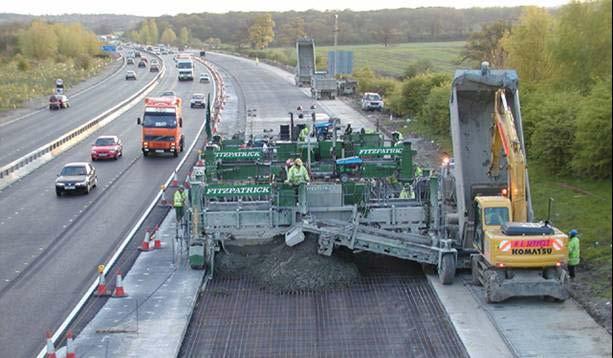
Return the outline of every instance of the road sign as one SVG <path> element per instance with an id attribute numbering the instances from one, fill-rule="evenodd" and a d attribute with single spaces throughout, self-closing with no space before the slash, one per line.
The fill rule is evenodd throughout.
<path id="1" fill-rule="evenodd" d="M 335 55 L 335 51 L 328 51 L 328 73 L 331 74 L 333 73 L 338 74 L 351 74 L 353 70 L 353 51 L 336 51 L 336 71 L 334 71 Z"/>
<path id="2" fill-rule="evenodd" d="M 102 51 L 107 52 L 116 52 L 116 46 L 114 45 L 103 45 L 102 47 Z"/>

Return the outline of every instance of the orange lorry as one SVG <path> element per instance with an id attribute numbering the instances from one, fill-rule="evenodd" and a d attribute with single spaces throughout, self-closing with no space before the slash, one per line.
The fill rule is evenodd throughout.
<path id="1" fill-rule="evenodd" d="M 138 118 L 137 123 L 142 126 L 141 137 L 141 146 L 144 156 L 148 156 L 151 153 L 172 153 L 174 157 L 184 150 L 184 136 L 182 133 L 182 121 L 181 98 L 175 97 L 160 97 L 156 98 L 145 98 L 145 108 L 143 118 Z"/>

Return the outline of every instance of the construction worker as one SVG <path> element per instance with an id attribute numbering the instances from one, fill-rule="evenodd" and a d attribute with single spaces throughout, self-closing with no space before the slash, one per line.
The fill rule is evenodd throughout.
<path id="1" fill-rule="evenodd" d="M 293 165 L 288 172 L 288 177 L 286 182 L 295 186 L 302 184 L 307 183 L 311 180 L 310 179 L 307 169 L 304 167 L 302 162 L 300 158 L 294 159 Z"/>
<path id="2" fill-rule="evenodd" d="M 575 278 L 575 270 L 576 266 L 580 263 L 580 243 L 578 235 L 577 230 L 573 229 L 569 233 L 568 254 L 569 253 L 568 265 L 568 269 L 571 280 Z"/>
<path id="3" fill-rule="evenodd" d="M 415 194 L 411 185 L 407 183 L 404 186 L 400 193 L 399 198 L 402 199 L 415 199 Z"/>
<path id="4" fill-rule="evenodd" d="M 175 209 L 176 217 L 176 221 L 179 222 L 183 219 L 184 213 L 184 207 L 186 204 L 188 196 L 187 197 L 187 192 L 184 191 L 184 189 L 183 185 L 180 185 L 177 191 L 175 191 L 173 198 L 173 206 Z"/>
<path id="5" fill-rule="evenodd" d="M 348 139 L 351 134 L 352 134 L 353 130 L 350 123 L 348 124 L 347 125 L 345 129 L 344 134 L 344 135 L 348 137 Z"/>
<path id="6" fill-rule="evenodd" d="M 299 136 L 299 141 L 305 141 L 309 134 L 309 130 L 307 126 L 306 126 L 300 131 Z"/>
<path id="7" fill-rule="evenodd" d="M 394 131 L 392 134 L 392 146 L 397 146 L 395 145 L 401 144 L 404 139 L 402 134 L 398 131 Z"/>
<path id="8" fill-rule="evenodd" d="M 416 165 L 415 168 L 415 177 L 418 178 L 422 176 L 423 174 L 423 169 L 418 165 Z"/>

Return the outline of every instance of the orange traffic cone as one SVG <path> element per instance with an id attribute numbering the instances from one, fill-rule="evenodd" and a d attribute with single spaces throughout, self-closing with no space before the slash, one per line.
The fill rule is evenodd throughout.
<path id="1" fill-rule="evenodd" d="M 170 187 L 178 187 L 178 178 L 176 170 L 173 174 L 173 178 L 171 182 Z"/>
<path id="2" fill-rule="evenodd" d="M 143 251 L 149 251 L 151 250 L 150 245 L 150 233 L 149 228 L 146 228 L 145 231 L 145 236 L 143 241 L 139 247 L 138 250 Z"/>
<path id="3" fill-rule="evenodd" d="M 117 272 L 115 288 L 113 292 L 112 297 L 126 297 L 127 295 L 124 290 L 123 286 L 123 282 L 121 272 L 118 270 Z"/>
<path id="4" fill-rule="evenodd" d="M 73 346 L 73 334 L 72 330 L 68 330 L 66 337 L 66 353 L 65 358 L 76 358 L 76 353 Z"/>
<path id="5" fill-rule="evenodd" d="M 160 227 L 156 224 L 154 228 L 154 241 L 153 239 L 154 245 L 154 249 L 161 249 L 162 247 L 160 238 L 158 234 L 159 228 Z"/>
<path id="6" fill-rule="evenodd" d="M 191 187 L 189 180 L 189 176 L 186 176 L 185 180 L 183 185 L 185 189 L 190 189 Z"/>
<path id="7" fill-rule="evenodd" d="M 104 296 L 109 296 L 109 292 L 106 285 L 105 281 L 104 272 L 104 265 L 99 265 L 98 268 L 98 272 L 99 276 L 98 281 L 98 285 L 95 292 L 94 291 L 94 295 L 99 297 Z"/>
<path id="8" fill-rule="evenodd" d="M 170 206 L 170 202 L 167 200 L 165 195 L 166 187 L 163 185 L 161 185 L 161 192 L 162 190 L 161 198 L 159 204 L 160 207 L 166 207 Z"/>
<path id="9" fill-rule="evenodd" d="M 46 354 L 46 358 L 54 358 L 58 357 L 56 355 L 54 344 L 52 339 L 52 335 L 51 331 L 48 331 L 47 334 L 47 340 L 46 349 L 47 353 Z"/>

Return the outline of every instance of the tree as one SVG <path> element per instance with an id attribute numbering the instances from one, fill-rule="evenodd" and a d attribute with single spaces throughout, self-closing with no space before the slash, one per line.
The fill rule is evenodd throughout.
<path id="1" fill-rule="evenodd" d="M 612 56 L 611 46 L 612 42 L 611 7 L 611 0 L 591 2 L 573 2 L 560 9 L 552 43 L 553 68 L 554 72 L 553 76 L 559 88 L 573 88 L 578 89 L 585 95 L 594 83 L 599 80 L 604 80 L 611 76 Z"/>
<path id="2" fill-rule="evenodd" d="M 188 28 L 187 27 L 183 27 L 180 29 L 179 38 L 179 42 L 181 46 L 187 46 L 189 42 L 189 37 L 190 37 Z"/>
<path id="3" fill-rule="evenodd" d="M 148 43 L 153 44 L 157 44 L 159 39 L 159 31 L 155 19 L 151 19 L 147 21 L 148 31 Z"/>
<path id="4" fill-rule="evenodd" d="M 443 136 L 448 137 L 450 132 L 449 127 L 449 98 L 451 90 L 449 83 L 445 83 L 431 89 L 423 106 L 421 113 L 418 117 L 418 120 L 423 122 L 432 133 L 438 136 Z"/>
<path id="5" fill-rule="evenodd" d="M 18 41 L 20 52 L 27 57 L 38 59 L 54 58 L 57 53 L 58 39 L 52 25 L 37 20 L 32 22 L 31 26 L 27 29 L 20 32 L 18 36 Z"/>
<path id="6" fill-rule="evenodd" d="M 163 31 L 161 38 L 160 37 L 160 42 L 164 44 L 169 45 L 173 44 L 176 40 L 177 37 L 175 33 L 172 28 L 168 27 Z"/>
<path id="7" fill-rule="evenodd" d="M 502 47 L 500 41 L 506 33 L 511 31 L 511 25 L 504 21 L 497 21 L 495 23 L 484 25 L 481 31 L 472 33 L 469 38 L 462 53 L 460 61 L 461 64 L 467 60 L 473 60 L 478 62 L 487 61 L 494 67 L 500 68 L 504 67 L 506 57 L 506 53 Z"/>
<path id="8" fill-rule="evenodd" d="M 392 42 L 397 41 L 401 34 L 399 30 L 395 28 L 395 24 L 388 22 L 383 24 L 381 28 L 375 31 L 375 36 L 378 40 L 384 44 L 384 47 L 388 47 Z"/>
<path id="9" fill-rule="evenodd" d="M 437 87 L 450 82 L 450 79 L 448 75 L 444 73 L 425 73 L 404 81 L 402 82 L 401 95 L 405 112 L 412 118 L 416 117 L 421 113 L 422 108 L 428 97 L 432 88 Z"/>
<path id="10" fill-rule="evenodd" d="M 289 19 L 289 21 L 283 24 L 280 28 L 278 32 L 277 40 L 280 45 L 293 46 L 297 39 L 305 36 L 305 32 L 304 27 L 305 25 L 303 17 L 296 17 Z"/>
<path id="11" fill-rule="evenodd" d="M 402 76 L 403 79 L 409 79 L 423 73 L 427 73 L 433 70 L 433 66 L 430 60 L 426 59 L 422 59 L 417 61 L 410 64 L 405 70 Z"/>
<path id="12" fill-rule="evenodd" d="M 507 32 L 501 41 L 503 47 L 508 53 L 508 66 L 517 70 L 522 81 L 534 82 L 540 81 L 550 77 L 551 71 L 551 60 L 550 51 L 548 44 L 548 39 L 551 35 L 551 30 L 552 22 L 549 14 L 545 9 L 536 7 L 527 7 L 523 12 L 518 24 L 513 27 L 512 33 Z"/>
<path id="13" fill-rule="evenodd" d="M 142 43 L 143 44 L 151 44 L 150 40 L 149 27 L 147 23 L 143 22 L 138 32 L 138 42 Z"/>
<path id="14" fill-rule="evenodd" d="M 212 49 L 215 49 L 220 47 L 222 42 L 220 42 L 222 41 L 218 38 L 209 37 L 206 41 L 207 46 Z"/>
<path id="15" fill-rule="evenodd" d="M 612 169 L 612 110 L 611 106 L 612 100 L 612 84 L 610 76 L 608 80 L 599 82 L 592 88 L 591 92 L 580 104 L 577 115 L 576 132 L 576 140 L 571 144 L 574 155 L 572 166 L 582 175 L 599 178 L 611 178 Z"/>
<path id="16" fill-rule="evenodd" d="M 275 24 L 270 14 L 263 14 L 257 16 L 248 30 L 249 38 L 252 48 L 261 49 L 266 48 L 273 41 L 274 37 L 274 28 Z"/>

